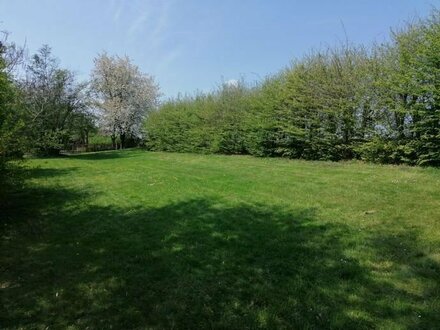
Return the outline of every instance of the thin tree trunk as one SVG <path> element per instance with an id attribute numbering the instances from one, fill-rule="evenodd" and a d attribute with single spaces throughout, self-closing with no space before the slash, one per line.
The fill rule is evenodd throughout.
<path id="1" fill-rule="evenodd" d="M 125 146 L 125 141 L 126 137 L 125 134 L 120 134 L 120 142 L 121 148 L 122 150 Z"/>

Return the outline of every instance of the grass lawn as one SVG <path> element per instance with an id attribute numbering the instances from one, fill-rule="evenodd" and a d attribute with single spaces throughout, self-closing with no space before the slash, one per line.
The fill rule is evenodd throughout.
<path id="1" fill-rule="evenodd" d="M 13 203 L 1 211 L 0 294 L 0 329 L 109 329 L 216 328 L 233 329 L 256 328 L 303 328 L 312 329 L 335 328 L 432 329 L 440 327 L 440 170 L 350 163 L 313 162 L 231 156 L 155 153 L 133 150 L 27 161 L 29 171 L 28 190 L 14 193 Z"/>

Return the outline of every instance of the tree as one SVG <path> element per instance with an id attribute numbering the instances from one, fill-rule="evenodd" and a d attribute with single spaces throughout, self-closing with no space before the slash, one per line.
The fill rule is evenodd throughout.
<path id="1" fill-rule="evenodd" d="M 440 104 L 438 95 L 440 91 L 440 13 L 434 10 L 429 18 L 411 23 L 398 30 L 393 32 L 391 42 L 377 48 L 375 52 L 379 54 L 378 65 L 379 69 L 375 79 L 374 86 L 376 97 L 376 103 L 381 110 L 381 120 L 376 122 L 376 127 L 380 128 L 373 139 L 365 144 L 363 150 L 369 160 L 385 162 L 438 166 L 440 162 Z"/>
<path id="2" fill-rule="evenodd" d="M 45 44 L 37 53 L 33 55 L 29 63 L 26 68 L 26 74 L 24 79 L 20 83 L 24 98 L 24 106 L 26 111 L 27 133 L 33 142 L 33 146 L 38 151 L 47 154 L 55 154 L 59 153 L 60 149 L 70 141 L 72 136 L 72 127 L 73 119 L 77 116 L 88 116 L 88 101 L 87 84 L 83 83 L 77 83 L 74 74 L 69 70 L 59 68 L 58 60 L 52 56 L 50 47 Z"/>
<path id="3" fill-rule="evenodd" d="M 11 74 L 11 62 L 8 61 L 8 54 L 11 54 L 9 48 L 10 44 L 0 42 L 0 204 L 3 204 L 7 195 L 10 190 L 11 186 L 17 184 L 16 166 L 9 161 L 20 158 L 25 150 L 26 144 L 26 139 L 23 133 L 25 125 L 23 119 L 23 113 L 19 103 L 20 94 L 14 84 Z"/>
<path id="4" fill-rule="evenodd" d="M 9 75 L 12 75 L 19 65 L 23 64 L 25 51 L 25 46 L 20 46 L 13 42 L 9 42 L 9 32 L 5 31 L 0 31 L 1 38 L 0 41 L 0 45 L 2 61 L 2 71 Z"/>
<path id="5" fill-rule="evenodd" d="M 336 160 L 357 158 L 384 163 L 436 166 L 440 165 L 440 11 L 434 9 L 430 17 L 406 25 L 392 34 L 389 42 L 371 47 L 355 46 L 348 42 L 340 46 L 313 52 L 309 55 L 297 60 L 289 67 L 277 74 L 266 79 L 254 88 L 248 88 L 244 85 L 226 86 L 215 91 L 166 101 L 145 123 L 147 134 L 146 146 L 155 150 L 233 153 L 249 153 L 254 155 L 325 160 Z"/>
<path id="6" fill-rule="evenodd" d="M 136 65 L 132 64 L 128 57 L 108 56 L 106 53 L 98 55 L 94 62 L 96 66 L 92 72 L 91 83 L 95 98 L 95 104 L 99 111 L 98 120 L 103 132 L 107 134 L 111 137 L 114 148 L 117 148 L 116 141 L 117 135 L 120 138 L 121 148 L 125 147 L 127 138 L 138 139 L 142 137 L 142 124 L 148 112 L 157 106 L 159 94 L 159 87 L 151 76 L 142 73 Z"/>

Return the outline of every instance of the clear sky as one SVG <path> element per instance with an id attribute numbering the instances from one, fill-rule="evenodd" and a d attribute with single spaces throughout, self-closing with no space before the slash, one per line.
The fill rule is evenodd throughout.
<path id="1" fill-rule="evenodd" d="M 74 70 L 81 79 L 87 79 L 97 53 L 105 51 L 111 54 L 128 55 L 143 71 L 153 75 L 159 83 L 165 96 L 176 96 L 179 92 L 208 91 L 215 87 L 219 82 L 242 78 L 252 81 L 278 71 L 287 65 L 293 58 L 300 57 L 311 49 L 333 44 L 345 40 L 345 32 L 350 40 L 356 43 L 367 43 L 386 40 L 391 27 L 395 27 L 416 16 L 425 16 L 433 5 L 439 8 L 440 0 L 218 0 L 108 0 L 33 0 L 0 0 L 0 29 L 11 32 L 11 40 L 21 44 L 26 43 L 30 51 L 34 52 L 43 44 L 49 44 L 63 66 Z"/>

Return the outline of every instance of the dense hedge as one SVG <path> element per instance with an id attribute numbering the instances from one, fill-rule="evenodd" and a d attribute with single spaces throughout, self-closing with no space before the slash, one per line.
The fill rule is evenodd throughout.
<path id="1" fill-rule="evenodd" d="M 10 162 L 22 156 L 26 140 L 23 136 L 23 132 L 24 124 L 20 115 L 20 108 L 17 103 L 17 98 L 18 92 L 14 85 L 10 76 L 7 71 L 6 62 L 4 58 L 4 53 L 5 49 L 0 41 L 0 209 L 3 207 L 8 193 L 16 185 L 21 184 L 20 173 L 17 162 Z"/>
<path id="2" fill-rule="evenodd" d="M 225 84 L 212 93 L 182 97 L 164 102 L 158 111 L 151 114 L 145 123 L 146 145 L 150 150 L 236 154 L 328 160 L 338 160 L 355 158 L 384 163 L 401 163 L 436 166 L 440 165 L 440 14 L 435 10 L 429 18 L 407 26 L 392 34 L 390 43 L 367 48 L 347 45 L 313 53 L 293 63 L 290 67 L 254 86 L 248 86 L 242 82 L 236 85 Z"/>

